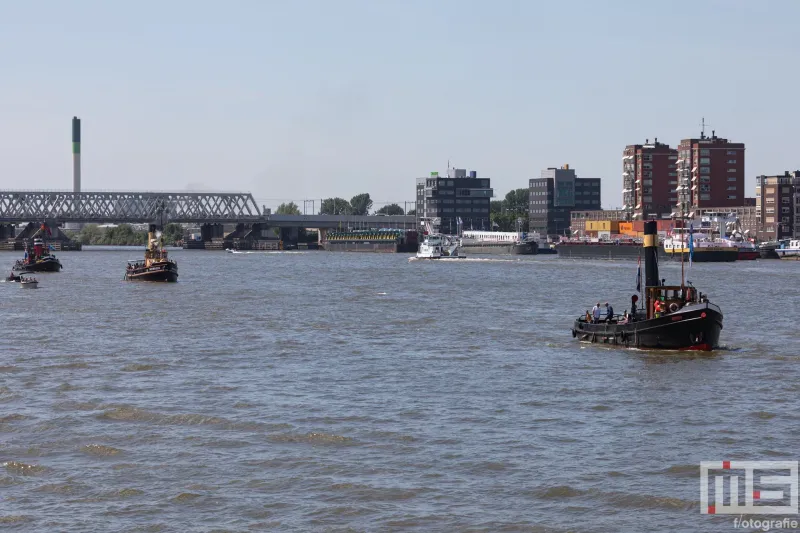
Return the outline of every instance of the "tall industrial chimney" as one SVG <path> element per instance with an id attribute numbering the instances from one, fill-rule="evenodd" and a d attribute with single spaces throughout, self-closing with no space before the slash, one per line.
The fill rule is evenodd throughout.
<path id="1" fill-rule="evenodd" d="M 72 141 L 73 163 L 73 192 L 77 193 L 81 192 L 81 179 L 80 146 L 81 142 L 80 138 L 81 134 L 80 119 L 76 117 L 73 117 L 72 124 Z"/>

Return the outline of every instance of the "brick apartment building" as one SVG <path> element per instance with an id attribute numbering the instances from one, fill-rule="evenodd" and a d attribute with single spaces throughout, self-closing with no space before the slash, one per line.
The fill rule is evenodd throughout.
<path id="1" fill-rule="evenodd" d="M 741 143 L 734 143 L 719 137 L 712 130 L 712 136 L 708 137 L 702 132 L 700 138 L 683 139 L 678 147 L 677 173 L 678 183 L 676 188 L 677 196 L 675 212 L 683 212 L 690 216 L 699 208 L 715 207 L 717 208 L 745 206 L 744 174 L 745 168 L 745 145 Z"/>
<path id="2" fill-rule="evenodd" d="M 756 210 L 760 225 L 758 236 L 759 240 L 768 241 L 791 238 L 798 238 L 800 234 L 800 171 L 786 171 L 783 175 L 771 176 L 757 176 L 756 181 Z"/>
<path id="3" fill-rule="evenodd" d="M 541 171 L 541 178 L 529 180 L 529 231 L 552 237 L 569 235 L 570 231 L 571 211 L 576 210 L 599 210 L 601 205 L 601 180 L 597 178 L 577 178 L 574 169 L 570 169 L 568 164 L 560 168 L 550 168 Z"/>
<path id="4" fill-rule="evenodd" d="M 645 143 L 626 146 L 623 153 L 623 209 L 629 214 L 631 219 L 638 220 L 653 218 L 665 218 L 670 216 L 677 201 L 677 180 L 676 161 L 678 157 L 678 151 L 655 139 L 651 144 L 648 138 Z"/>

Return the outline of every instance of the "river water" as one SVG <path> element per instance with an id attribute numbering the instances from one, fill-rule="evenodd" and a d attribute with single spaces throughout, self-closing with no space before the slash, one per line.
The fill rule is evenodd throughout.
<path id="1" fill-rule="evenodd" d="M 449 263 L 410 261 L 407 255 L 295 252 L 247 254 L 179 250 L 172 253 L 179 263 L 180 282 L 172 284 L 122 282 L 125 260 L 140 257 L 141 249 L 59 253 L 65 269 L 59 274 L 40 274 L 38 291 L 21 290 L 17 284 L 0 283 L 3 329 L 0 348 L 0 526 L 5 531 L 431 531 L 508 532 L 731 531 L 734 518 L 700 514 L 699 461 L 799 459 L 800 417 L 796 409 L 800 372 L 797 344 L 799 263 L 773 260 L 694 265 L 687 277 L 724 310 L 722 349 L 712 354 L 673 355 L 579 344 L 569 333 L 572 320 L 600 300 L 623 312 L 636 285 L 636 265 L 630 262 L 576 261 L 551 256 L 511 257 Z M 668 283 L 680 280 L 680 265 L 661 265 Z M 3 253 L 0 262 L 8 271 L 19 253 Z"/>

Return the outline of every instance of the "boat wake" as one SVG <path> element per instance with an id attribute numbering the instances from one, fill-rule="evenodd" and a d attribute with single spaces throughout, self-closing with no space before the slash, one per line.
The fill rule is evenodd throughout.
<path id="1" fill-rule="evenodd" d="M 521 262 L 521 259 L 505 259 L 483 258 L 468 258 L 464 257 L 444 258 L 439 258 L 433 259 L 427 258 L 411 257 L 407 260 L 410 262 L 414 261 L 429 262 L 457 263 L 472 262 Z"/>

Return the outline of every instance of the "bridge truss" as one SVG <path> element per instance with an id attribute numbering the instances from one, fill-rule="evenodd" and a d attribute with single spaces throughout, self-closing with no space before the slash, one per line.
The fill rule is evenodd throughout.
<path id="1" fill-rule="evenodd" d="M 261 213 L 251 193 L 137 192 L 80 192 L 0 191 L 0 222 L 9 223 L 43 221 L 87 223 L 150 223 L 165 224 L 169 222 L 184 223 L 223 223 L 254 222 L 262 219 Z"/>

